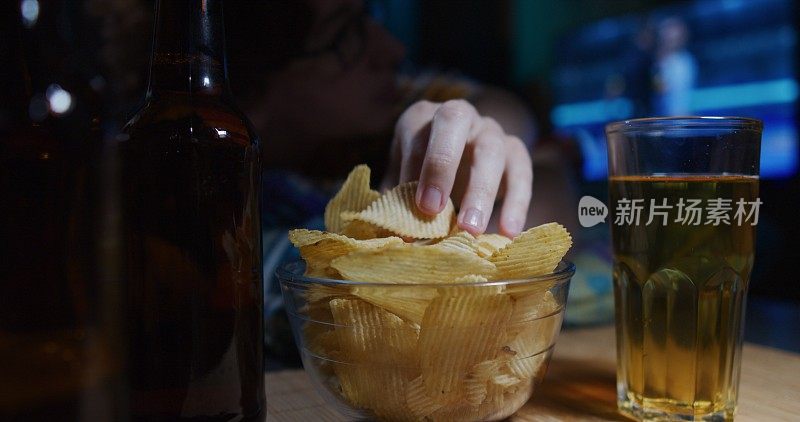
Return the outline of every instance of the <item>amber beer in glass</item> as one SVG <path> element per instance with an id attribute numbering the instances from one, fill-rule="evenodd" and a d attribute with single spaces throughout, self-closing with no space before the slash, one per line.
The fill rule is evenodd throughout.
<path id="1" fill-rule="evenodd" d="M 758 186 L 761 121 L 742 118 L 704 118 L 638 119 L 607 125 L 609 168 L 610 209 L 614 255 L 614 280 L 616 312 L 618 406 L 622 412 L 641 420 L 731 420 L 736 409 L 746 295 L 754 257 L 754 245 L 759 205 Z"/>
<path id="2" fill-rule="evenodd" d="M 127 124 L 120 145 L 124 246 L 126 251 L 127 319 L 129 326 L 129 372 L 131 417 L 135 421 L 252 421 L 265 419 L 263 364 L 261 237 L 259 209 L 260 179 L 260 144 L 243 114 L 233 104 L 226 78 L 223 31 L 222 0 L 160 0 L 157 9 L 150 79 L 144 106 Z"/>

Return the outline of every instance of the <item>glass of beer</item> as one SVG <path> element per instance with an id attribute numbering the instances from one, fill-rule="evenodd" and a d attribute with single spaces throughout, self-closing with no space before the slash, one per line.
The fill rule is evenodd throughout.
<path id="1" fill-rule="evenodd" d="M 762 122 L 749 118 L 678 117 L 639 119 L 612 123 L 607 126 L 610 204 L 614 260 L 614 281 L 617 348 L 617 396 L 620 411 L 639 420 L 731 420 L 736 409 L 746 295 L 754 257 L 754 246 L 760 200 L 758 196 L 760 146 Z"/>

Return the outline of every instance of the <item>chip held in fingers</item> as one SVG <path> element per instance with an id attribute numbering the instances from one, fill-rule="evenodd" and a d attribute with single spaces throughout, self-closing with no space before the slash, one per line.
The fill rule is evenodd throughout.
<path id="1" fill-rule="evenodd" d="M 415 200 L 415 193 L 417 189 L 418 182 L 409 182 L 397 186 L 378 198 L 362 211 L 344 215 L 350 220 L 358 220 L 370 223 L 402 237 L 418 239 L 428 239 L 443 238 L 448 235 L 455 221 L 455 213 L 452 201 L 448 199 L 445 209 L 433 217 L 423 214 L 417 207 Z"/>
<path id="2" fill-rule="evenodd" d="M 464 421 L 497 420 L 508 416 L 524 403 L 543 376 L 552 347 L 561 325 L 565 295 L 554 294 L 560 284 L 554 279 L 534 280 L 528 283 L 514 282 L 552 274 L 572 245 L 571 235 L 559 223 L 549 223 L 526 230 L 512 240 L 498 234 L 473 235 L 457 228 L 454 205 L 449 199 L 444 210 L 433 217 L 421 213 L 414 202 L 417 182 L 404 183 L 382 194 L 369 188 L 370 169 L 363 164 L 352 170 L 342 187 L 325 209 L 325 231 L 301 229 L 290 230 L 288 237 L 306 263 L 306 276 L 326 280 L 308 283 L 300 299 L 307 317 L 300 332 L 302 348 L 320 360 L 315 364 L 326 388 L 366 418 L 385 420 L 453 420 Z"/>

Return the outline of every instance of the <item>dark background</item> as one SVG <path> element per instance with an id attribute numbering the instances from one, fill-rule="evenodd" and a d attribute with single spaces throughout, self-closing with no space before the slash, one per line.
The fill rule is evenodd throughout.
<path id="1" fill-rule="evenodd" d="M 450 0 L 409 2 L 386 1 L 387 26 L 411 47 L 409 51 L 411 60 L 418 65 L 457 70 L 481 81 L 505 87 L 517 93 L 527 101 L 536 115 L 541 137 L 551 136 L 550 112 L 554 101 L 551 85 L 559 46 L 565 37 L 589 24 L 605 18 L 647 13 L 667 7 L 683 6 L 692 2 L 656 1 L 575 0 L 554 2 L 520 0 L 495 2 Z M 756 260 L 750 295 L 756 302 L 760 296 L 793 303 L 800 302 L 800 285 L 794 276 L 796 263 L 800 261 L 800 249 L 796 246 L 800 233 L 796 210 L 800 209 L 800 177 L 796 172 L 790 177 L 761 181 L 761 197 L 764 201 L 758 232 Z M 604 198 L 606 183 L 582 180 L 580 186 L 580 194 L 590 194 Z M 413 3 L 412 12 L 391 14 L 398 3 Z M 798 28 L 796 6 L 793 12 L 794 27 Z"/>
<path id="2" fill-rule="evenodd" d="M 39 10 L 35 22 L 26 24 L 22 34 L 4 34 L 0 54 L 7 59 L 0 64 L 0 98 L 3 103 L 0 125 L 7 127 L 19 118 L 30 118 L 57 135 L 60 141 L 79 146 L 93 136 L 113 136 L 141 100 L 146 80 L 153 14 L 151 1 L 107 2 L 100 0 L 41 0 L 36 2 Z M 470 1 L 466 0 L 377 0 L 371 6 L 376 17 L 408 47 L 408 69 L 432 68 L 447 72 L 454 71 L 487 84 L 503 87 L 516 93 L 528 104 L 536 117 L 541 138 L 556 138 L 558 142 L 575 143 L 554 133 L 550 115 L 554 103 L 552 82 L 560 42 L 586 25 L 604 18 L 635 14 L 686 3 L 673 1 L 595 0 L 541 1 L 537 0 Z M 762 206 L 748 320 L 749 338 L 800 349 L 799 340 L 774 339 L 768 328 L 779 324 L 796 332 L 800 326 L 800 285 L 797 266 L 800 260 L 800 178 L 796 172 L 792 177 L 761 181 Z M 59 88 L 69 92 L 72 102 L 68 110 L 62 113 L 42 111 L 42 105 Z M 25 1 L 7 1 L 3 7 L 4 28 L 12 28 Z M 578 193 L 605 198 L 605 183 L 578 179 Z M 108 39 L 128 39 L 128 46 L 122 50 L 108 48 Z M 28 70 L 29 78 L 21 81 L 16 75 L 19 65 Z M 796 7 L 792 14 L 795 29 L 800 28 Z M 17 35 L 21 36 L 19 45 L 14 42 Z"/>

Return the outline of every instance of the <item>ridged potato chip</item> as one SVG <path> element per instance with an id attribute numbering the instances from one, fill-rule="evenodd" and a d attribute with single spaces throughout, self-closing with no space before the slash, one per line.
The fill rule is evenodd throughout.
<path id="1" fill-rule="evenodd" d="M 509 348 L 516 353 L 516 358 L 525 358 L 543 352 L 552 346 L 560 328 L 561 322 L 561 314 L 555 314 L 548 317 L 535 320 L 528 323 L 520 330 L 516 334 L 508 333 L 514 335 L 508 343 Z"/>
<path id="2" fill-rule="evenodd" d="M 353 295 L 363 300 L 388 311 L 400 317 L 405 320 L 419 325 L 422 321 L 425 311 L 432 300 L 438 294 L 436 289 L 427 287 L 416 287 L 412 289 L 405 288 L 401 289 L 394 287 L 366 286 L 356 286 L 351 289 Z"/>
<path id="3" fill-rule="evenodd" d="M 470 274 L 468 275 L 462 276 L 455 279 L 455 283 L 479 283 L 486 282 L 489 280 L 486 276 L 474 274 Z"/>
<path id="4" fill-rule="evenodd" d="M 408 381 L 419 375 L 411 368 L 399 366 L 396 362 L 412 362 L 416 355 L 417 329 L 390 312 L 358 299 L 332 299 L 330 305 L 335 325 L 335 331 L 342 357 L 346 362 L 335 363 L 334 369 L 339 379 L 344 397 L 355 406 L 371 410 L 381 418 L 392 419 L 394 415 L 408 414 L 408 410 L 405 404 L 405 395 Z"/>
<path id="5" fill-rule="evenodd" d="M 440 238 L 436 238 L 438 239 L 417 239 L 412 241 L 414 242 L 406 242 L 412 244 L 416 246 L 430 246 L 434 245 L 438 243 L 443 239 Z"/>
<path id="6" fill-rule="evenodd" d="M 514 311 L 511 318 L 510 326 L 512 330 L 525 325 L 532 321 L 554 314 L 560 310 L 558 303 L 550 290 L 543 292 L 532 292 L 523 296 L 514 296 Z"/>
<path id="7" fill-rule="evenodd" d="M 335 259 L 331 262 L 331 266 L 335 269 L 344 277 L 349 280 L 368 282 L 399 283 L 443 283 L 454 282 L 456 278 L 469 274 L 484 275 L 491 275 L 495 270 L 494 265 L 490 262 L 481 258 L 474 254 L 467 254 L 425 246 L 418 246 L 408 244 L 401 246 L 390 246 L 380 249 L 355 251 Z"/>
<path id="8" fill-rule="evenodd" d="M 485 399 L 487 395 L 487 380 L 483 379 L 471 378 L 469 374 L 464 382 L 464 400 L 474 407 L 480 406 L 480 405 Z"/>
<path id="9" fill-rule="evenodd" d="M 364 221 L 385 229 L 403 237 L 418 239 L 446 238 L 455 222 L 455 213 L 452 201 L 448 199 L 447 205 L 443 211 L 434 216 L 428 216 L 419 211 L 415 202 L 415 193 L 419 182 L 409 182 L 397 186 L 380 197 L 369 205 L 366 209 L 355 214 L 346 214 L 347 218 Z"/>
<path id="10" fill-rule="evenodd" d="M 302 248 L 300 247 L 315 245 L 322 241 L 329 240 L 342 245 L 350 246 L 355 249 L 372 249 L 382 247 L 391 243 L 399 244 L 404 243 L 402 239 L 398 237 L 378 238 L 361 240 L 348 237 L 344 235 L 316 230 L 300 229 L 294 229 L 289 231 L 289 239 L 295 247 Z"/>
<path id="11" fill-rule="evenodd" d="M 562 323 L 563 314 L 550 291 L 538 296 L 531 295 L 526 302 L 516 301 L 508 333 L 509 339 L 507 347 L 516 354 L 513 359 L 509 361 L 509 367 L 514 375 L 521 378 L 533 378 L 540 369 L 541 362 L 546 358 L 547 352 L 554 344 Z"/>
<path id="12" fill-rule="evenodd" d="M 491 406 L 492 408 L 499 409 L 504 407 L 505 397 L 506 388 L 500 385 L 493 383 L 489 383 L 487 387 L 487 391 L 486 404 Z"/>
<path id="13" fill-rule="evenodd" d="M 421 369 L 426 391 L 431 398 L 438 402 L 447 403 L 460 395 L 459 386 L 470 369 L 479 362 L 494 358 L 502 344 L 503 336 L 499 334 L 504 332 L 511 317 L 512 307 L 511 298 L 505 295 L 480 293 L 475 295 L 466 294 L 465 290 L 465 294 L 440 296 L 433 300 L 426 312 L 422 322 L 418 344 Z"/>
<path id="14" fill-rule="evenodd" d="M 512 242 L 509 238 L 499 234 L 489 233 L 479 234 L 476 239 L 479 244 L 489 250 L 492 250 L 492 254 L 493 253 L 503 248 Z"/>
<path id="15" fill-rule="evenodd" d="M 535 296 L 539 296 L 551 289 L 558 283 L 558 279 L 544 279 L 533 283 L 525 283 L 511 284 L 507 285 L 506 291 L 516 300 L 522 299 L 532 295 Z"/>
<path id="16" fill-rule="evenodd" d="M 336 334 L 333 329 L 332 320 L 329 307 L 326 302 L 324 307 L 317 304 L 307 307 L 304 313 L 310 319 L 303 323 L 302 335 L 308 351 L 317 356 L 324 358 L 316 361 L 318 370 L 326 374 L 332 374 L 333 370 L 329 360 L 323 359 L 334 359 L 337 355 L 340 348 Z"/>
<path id="17" fill-rule="evenodd" d="M 541 353 L 541 354 L 519 359 L 514 359 L 508 362 L 508 366 L 512 373 L 517 376 L 524 379 L 534 379 L 534 380 L 543 375 L 546 370 L 547 353 Z"/>
<path id="18" fill-rule="evenodd" d="M 487 395 L 487 390 L 489 379 L 493 377 L 495 373 L 499 372 L 500 361 L 495 359 L 484 361 L 474 365 L 464 381 L 464 387 L 465 393 L 464 397 L 467 402 L 476 407 L 483 403 Z"/>
<path id="19" fill-rule="evenodd" d="M 370 170 L 368 166 L 364 165 L 357 165 L 350 173 L 339 191 L 329 202 L 326 207 L 324 215 L 325 227 L 327 231 L 338 233 L 343 229 L 343 222 L 340 214 L 344 211 L 353 211 L 357 212 L 365 209 L 374 201 L 380 197 L 380 193 L 370 189 Z"/>
<path id="20" fill-rule="evenodd" d="M 530 395 L 522 395 L 530 393 L 533 380 L 519 379 L 511 374 L 504 357 L 481 362 L 473 367 L 464 384 L 466 405 L 454 405 L 445 407 L 431 415 L 431 420 L 442 421 L 487 420 L 500 420 L 506 418 L 515 410 L 522 406 Z"/>
<path id="21" fill-rule="evenodd" d="M 497 267 L 496 279 L 518 279 L 538 276 L 550 273 L 553 271 L 572 245 L 572 238 L 564 227 L 556 223 L 548 223 L 524 231 L 505 247 L 497 251 L 490 259 Z"/>
<path id="22" fill-rule="evenodd" d="M 500 367 L 503 362 L 501 359 L 493 359 L 489 360 L 486 360 L 478 363 L 473 366 L 470 372 L 470 376 L 475 379 L 478 379 L 483 381 L 487 381 L 500 371 Z"/>
<path id="23" fill-rule="evenodd" d="M 355 213 L 348 212 L 344 212 L 341 214 L 343 217 L 343 223 L 344 227 L 340 233 L 353 239 L 366 240 L 380 238 L 384 238 L 393 236 L 393 233 L 387 230 L 365 221 L 354 219 Z"/>
<path id="24" fill-rule="evenodd" d="M 507 409 L 517 409 L 522 407 L 530 398 L 535 384 L 538 380 L 531 380 L 521 383 L 508 391 L 504 395 L 504 408 L 497 412 L 490 413 L 486 415 L 486 419 L 497 420 L 510 416 Z"/>
<path id="25" fill-rule="evenodd" d="M 405 396 L 407 405 L 412 414 L 418 419 L 422 419 L 430 415 L 440 409 L 444 405 L 435 401 L 428 396 L 425 389 L 422 377 L 417 377 L 408 384 L 407 387 Z"/>
<path id="26" fill-rule="evenodd" d="M 325 358 L 330 358 L 332 353 L 341 349 L 340 347 L 336 333 L 332 330 L 319 331 L 315 330 L 313 326 L 310 324 L 304 332 L 309 351 L 317 356 Z"/>
<path id="27" fill-rule="evenodd" d="M 518 377 L 512 374 L 504 373 L 499 373 L 494 375 L 491 379 L 491 383 L 505 388 L 511 387 L 519 384 L 522 380 Z"/>
<path id="28" fill-rule="evenodd" d="M 466 231 L 460 231 L 443 239 L 430 247 L 458 251 L 464 253 L 473 253 L 484 258 L 488 256 L 481 255 L 475 242 L 476 238 Z"/>
<path id="29" fill-rule="evenodd" d="M 311 285 L 304 295 L 305 299 L 310 303 L 315 303 L 320 302 L 326 299 L 341 297 L 350 294 L 345 286 L 335 286 L 329 285 L 317 284 L 315 285 Z M 325 306 L 327 309 L 327 302 L 325 302 Z"/>
<path id="30" fill-rule="evenodd" d="M 342 353 L 354 362 L 381 363 L 391 363 L 407 361 L 415 356 L 418 333 L 417 329 L 392 313 L 361 300 L 355 299 L 334 299 L 329 302 Z"/>
<path id="31" fill-rule="evenodd" d="M 488 392 L 486 401 L 481 405 L 479 413 L 481 416 L 480 420 L 504 420 L 512 414 L 512 410 L 521 407 L 527 400 L 530 396 L 532 384 L 529 380 L 509 388 L 506 388 L 495 384 L 490 386 Z"/>
<path id="32" fill-rule="evenodd" d="M 467 251 L 471 251 L 483 258 L 489 258 L 501 248 L 512 241 L 504 236 L 493 234 L 482 234 L 476 238 L 468 232 L 464 231 L 459 231 L 440 241 L 435 246 L 442 248 L 447 248 Z"/>
<path id="33" fill-rule="evenodd" d="M 446 297 L 458 298 L 463 297 L 482 297 L 495 296 L 503 293 L 505 289 L 505 285 L 489 285 L 477 287 L 466 284 L 462 285 L 450 286 L 439 288 L 439 297 Z M 455 279 L 457 280 L 463 280 L 466 278 L 474 280 L 475 279 L 482 279 L 482 276 L 469 275 Z"/>
<path id="34" fill-rule="evenodd" d="M 476 407 L 464 401 L 454 405 L 445 407 L 434 413 L 430 416 L 429 420 L 439 422 L 485 421 L 489 420 L 494 421 L 504 420 L 513 413 L 509 406 L 504 405 L 505 402 L 502 387 L 494 386 L 490 388 L 491 396 L 485 400 L 481 405 Z M 494 400 L 497 395 L 500 399 L 499 404 Z"/>
<path id="35" fill-rule="evenodd" d="M 482 416 L 482 409 L 474 407 L 468 403 L 464 402 L 464 403 L 459 402 L 457 404 L 444 407 L 430 415 L 429 420 L 439 422 L 450 422 L 473 421 L 477 421 L 488 420 Z"/>
<path id="36" fill-rule="evenodd" d="M 378 419 L 392 421 L 409 419 L 403 415 L 408 415 L 410 410 L 406 403 L 405 394 L 407 390 L 409 375 L 401 368 L 370 364 L 362 365 L 357 365 L 342 363 L 335 363 L 334 368 L 340 384 L 342 394 L 349 403 L 356 407 L 371 411 Z"/>
<path id="37" fill-rule="evenodd" d="M 392 237 L 364 240 L 356 240 L 340 234 L 302 229 L 297 229 L 289 231 L 289 239 L 300 250 L 300 254 L 306 262 L 306 275 L 320 277 L 328 277 L 338 275 L 329 270 L 331 260 L 357 250 L 372 249 L 377 249 L 393 244 L 404 244 L 403 240 L 397 237 Z"/>
<path id="38" fill-rule="evenodd" d="M 455 407 L 448 407 L 441 409 L 430 416 L 430 420 L 438 422 L 453 421 L 453 422 L 470 421 L 485 421 L 489 420 L 494 421 L 504 420 L 512 414 L 514 410 L 520 408 L 527 400 L 530 396 L 532 384 L 529 381 L 505 390 L 502 386 L 493 385 L 489 387 L 487 397 L 479 407 L 475 407 L 469 404 L 466 404 Z"/>

